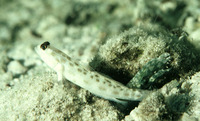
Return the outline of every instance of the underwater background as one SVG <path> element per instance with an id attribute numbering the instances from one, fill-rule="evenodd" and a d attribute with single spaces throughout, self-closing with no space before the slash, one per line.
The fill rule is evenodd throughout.
<path id="1" fill-rule="evenodd" d="M 186 0 L 113 0 L 39 0 L 0 0 L 0 121 L 43 120 L 50 120 L 109 121 L 116 121 L 120 120 L 127 121 L 172 121 L 176 120 L 181 121 L 196 121 L 200 120 L 200 18 L 200 0 L 194 0 L 190 1 Z M 140 102 L 135 102 L 128 107 L 124 107 L 112 102 L 96 96 L 74 84 L 70 83 L 67 79 L 63 85 L 57 84 L 57 75 L 40 58 L 36 53 L 34 48 L 45 41 L 49 41 L 52 45 L 61 50 L 74 59 L 98 72 L 108 76 L 121 83 L 131 88 L 137 88 L 152 91 L 145 99 Z"/>

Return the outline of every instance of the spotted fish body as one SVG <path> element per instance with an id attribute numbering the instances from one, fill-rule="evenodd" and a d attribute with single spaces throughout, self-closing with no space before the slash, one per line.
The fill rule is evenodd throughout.
<path id="1" fill-rule="evenodd" d="M 56 71 L 58 76 L 58 80 L 61 81 L 64 77 L 73 83 L 89 91 L 94 94 L 103 98 L 117 102 L 122 104 L 127 102 L 128 101 L 141 101 L 148 93 L 148 91 L 137 89 L 131 89 L 127 87 L 122 84 L 100 74 L 99 73 L 86 68 L 79 64 L 67 55 L 61 51 L 52 46 L 51 47 L 49 42 L 44 42 L 43 44 L 39 45 L 35 48 L 36 51 L 43 61 L 55 71 Z"/>

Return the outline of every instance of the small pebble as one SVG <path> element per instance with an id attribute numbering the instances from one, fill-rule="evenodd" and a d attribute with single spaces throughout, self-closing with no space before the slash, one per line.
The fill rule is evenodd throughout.
<path id="1" fill-rule="evenodd" d="M 26 67 L 25 67 L 17 61 L 11 61 L 8 65 L 7 67 L 9 72 L 12 72 L 15 76 L 17 74 L 21 74 L 25 72 L 27 69 Z"/>

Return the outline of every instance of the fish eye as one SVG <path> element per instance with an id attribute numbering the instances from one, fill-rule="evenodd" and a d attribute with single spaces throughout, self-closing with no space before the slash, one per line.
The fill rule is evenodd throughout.
<path id="1" fill-rule="evenodd" d="M 40 48 L 44 50 L 51 44 L 47 41 L 45 42 L 42 44 L 41 44 Z"/>

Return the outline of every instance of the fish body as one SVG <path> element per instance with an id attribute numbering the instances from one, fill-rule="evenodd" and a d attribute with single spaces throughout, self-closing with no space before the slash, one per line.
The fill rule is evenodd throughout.
<path id="1" fill-rule="evenodd" d="M 86 68 L 64 53 L 58 49 L 52 46 L 51 46 L 49 42 L 45 42 L 42 44 L 37 46 L 35 49 L 38 54 L 45 63 L 55 71 L 57 72 L 58 77 L 58 81 L 62 81 L 63 77 L 75 84 L 87 90 L 96 95 L 109 100 L 124 104 L 128 101 L 140 101 L 147 95 L 149 91 L 138 89 L 131 89 L 116 81 L 112 79 L 102 75 L 95 71 L 89 70 L 91 69 Z"/>

